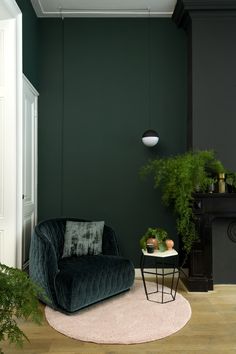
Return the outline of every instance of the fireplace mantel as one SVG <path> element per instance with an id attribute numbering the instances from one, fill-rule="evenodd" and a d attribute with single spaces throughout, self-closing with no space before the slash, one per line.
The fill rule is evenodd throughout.
<path id="1" fill-rule="evenodd" d="M 193 211 L 196 218 L 196 227 L 198 228 L 200 239 L 194 245 L 190 255 L 189 274 L 187 279 L 183 279 L 189 291 L 204 291 L 213 290 L 214 281 L 213 280 L 213 268 L 212 245 L 212 225 L 214 220 L 220 218 L 230 218 L 228 219 L 236 218 L 236 193 L 211 193 L 205 194 L 197 193 L 194 200 Z M 229 237 L 232 242 L 236 243 L 236 238 L 234 234 L 234 229 L 229 226 L 226 237 Z"/>

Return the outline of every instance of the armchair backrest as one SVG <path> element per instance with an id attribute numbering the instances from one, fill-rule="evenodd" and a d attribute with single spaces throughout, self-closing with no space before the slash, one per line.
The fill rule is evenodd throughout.
<path id="1" fill-rule="evenodd" d="M 49 219 L 41 222 L 35 227 L 36 233 L 41 234 L 41 237 L 45 237 L 51 244 L 55 251 L 56 256 L 58 261 L 60 259 L 63 252 L 64 241 L 64 237 L 66 226 L 66 221 L 88 221 L 88 220 L 73 218 L 57 218 L 53 219 Z M 119 250 L 116 236 L 114 231 L 110 226 L 104 225 L 103 237 L 102 248 L 102 253 L 105 255 L 119 255 Z"/>

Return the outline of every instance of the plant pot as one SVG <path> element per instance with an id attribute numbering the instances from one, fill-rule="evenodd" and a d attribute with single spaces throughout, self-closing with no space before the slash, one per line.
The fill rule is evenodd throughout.
<path id="1" fill-rule="evenodd" d="M 146 247 L 147 253 L 154 253 L 155 249 L 155 246 L 153 244 L 149 244 L 147 243 Z"/>
<path id="2" fill-rule="evenodd" d="M 153 244 L 155 249 L 159 248 L 158 247 L 158 242 L 156 238 L 154 237 L 149 237 L 146 242 L 146 246 L 148 244 Z"/>
<path id="3" fill-rule="evenodd" d="M 160 252 L 163 252 L 167 250 L 166 243 L 164 242 L 159 242 L 158 244 L 158 248 Z"/>
<path id="4" fill-rule="evenodd" d="M 172 250 L 174 246 L 174 241 L 170 239 L 167 239 L 165 243 L 166 243 L 166 246 L 168 250 Z"/>

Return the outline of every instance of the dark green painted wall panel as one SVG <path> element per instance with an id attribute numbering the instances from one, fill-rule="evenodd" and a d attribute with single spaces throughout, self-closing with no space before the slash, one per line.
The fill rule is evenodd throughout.
<path id="1" fill-rule="evenodd" d="M 39 87 L 39 77 L 38 73 L 39 73 L 38 67 L 39 63 L 38 59 L 39 57 L 39 31 L 38 24 L 39 26 L 39 21 L 35 13 L 30 0 L 16 0 L 17 3 L 22 12 L 23 32 L 23 71 L 25 75 L 37 90 Z"/>
<path id="2" fill-rule="evenodd" d="M 39 68 L 40 74 L 40 84 L 39 89 L 40 93 L 39 102 L 39 122 L 38 126 L 39 132 L 39 144 L 38 175 L 38 208 L 39 218 L 52 217 L 61 216 L 61 195 L 62 161 L 62 132 L 63 110 L 63 99 L 62 95 L 63 89 L 63 79 L 62 43 L 61 39 L 62 35 L 62 27 L 61 20 L 56 19 L 40 20 L 40 64 Z"/>
<path id="3" fill-rule="evenodd" d="M 186 147 L 186 40 L 184 32 L 177 29 L 170 19 L 114 19 L 64 19 L 64 58 L 62 58 L 62 31 L 61 20 L 40 20 L 41 61 L 40 72 L 39 128 L 39 218 L 62 215 L 98 220 L 103 220 L 114 228 L 118 235 L 122 254 L 132 259 L 137 267 L 139 263 L 139 239 L 148 226 L 158 226 L 167 228 L 175 239 L 174 220 L 170 212 L 162 206 L 159 192 L 154 190 L 152 180 L 142 181 L 139 176 L 140 167 L 157 154 L 168 155 L 185 151 Z M 152 151 L 141 144 L 141 134 L 151 126 L 160 133 L 160 142 Z M 62 60 L 64 60 L 64 70 L 62 70 Z"/>

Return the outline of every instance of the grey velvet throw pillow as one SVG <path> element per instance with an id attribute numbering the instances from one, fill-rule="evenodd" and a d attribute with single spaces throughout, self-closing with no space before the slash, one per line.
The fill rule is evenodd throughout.
<path id="1" fill-rule="evenodd" d="M 69 257 L 74 255 L 78 256 L 85 255 L 97 255 L 102 253 L 102 240 L 104 225 L 104 221 L 79 222 L 73 221 L 66 221 L 66 229 L 64 239 L 64 245 L 62 258 Z"/>

